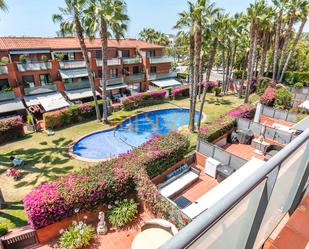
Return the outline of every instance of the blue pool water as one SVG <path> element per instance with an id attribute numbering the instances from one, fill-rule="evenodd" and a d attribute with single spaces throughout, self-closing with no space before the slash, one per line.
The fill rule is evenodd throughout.
<path id="1" fill-rule="evenodd" d="M 138 146 L 152 138 L 153 136 L 167 134 L 180 128 L 181 126 L 188 125 L 189 121 L 189 109 L 182 109 L 176 108 L 174 109 L 158 110 L 139 114 L 128 119 L 127 119 L 113 130 L 101 131 L 89 135 L 76 142 L 73 148 L 74 154 L 87 159 L 105 159 L 124 153 L 133 148 Z M 199 113 L 196 113 L 195 119 L 197 120 Z"/>

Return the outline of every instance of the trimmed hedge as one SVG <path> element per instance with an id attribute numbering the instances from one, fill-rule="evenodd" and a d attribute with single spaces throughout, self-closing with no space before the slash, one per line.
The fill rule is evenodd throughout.
<path id="1" fill-rule="evenodd" d="M 9 118 L 1 119 L 0 120 L 0 144 L 3 143 L 14 140 L 23 136 L 24 134 L 23 125 L 23 121 L 21 116 L 17 116 Z"/>
<path id="2" fill-rule="evenodd" d="M 122 101 L 123 109 L 127 111 L 133 110 L 138 108 L 152 105 L 156 104 L 161 103 L 163 102 L 168 91 L 164 90 L 158 90 L 160 91 L 156 91 L 141 93 L 137 93 L 123 99 Z"/>
<path id="3" fill-rule="evenodd" d="M 139 147 L 119 156 L 115 159 L 105 161 L 96 166 L 90 167 L 63 177 L 55 181 L 45 183 L 35 188 L 23 198 L 25 212 L 28 218 L 29 224 L 36 229 L 40 228 L 61 220 L 74 214 L 74 209 L 78 208 L 82 212 L 88 210 L 93 210 L 103 204 L 107 205 L 117 200 L 126 198 L 136 190 L 138 195 L 147 204 L 152 205 L 155 211 L 169 216 L 170 206 L 160 197 L 157 189 L 150 179 L 160 174 L 177 162 L 182 159 L 187 152 L 189 143 L 186 137 L 178 133 L 170 133 L 170 134 L 153 138 Z"/>
<path id="4" fill-rule="evenodd" d="M 178 87 L 172 90 L 172 94 L 174 98 L 175 99 L 179 99 L 189 97 L 190 93 L 190 87 L 188 86 L 181 86 L 183 87 Z"/>

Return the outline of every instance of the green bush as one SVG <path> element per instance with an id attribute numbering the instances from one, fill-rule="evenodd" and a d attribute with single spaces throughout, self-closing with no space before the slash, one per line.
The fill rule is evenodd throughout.
<path id="1" fill-rule="evenodd" d="M 276 89 L 275 92 L 275 101 L 274 103 L 276 108 L 279 108 L 284 109 L 288 107 L 290 105 L 292 98 L 293 95 L 292 94 L 287 88 L 283 87 L 282 88 Z"/>
<path id="2" fill-rule="evenodd" d="M 182 79 L 186 79 L 188 75 L 188 73 L 177 73 L 177 78 Z"/>
<path id="3" fill-rule="evenodd" d="M 0 237 L 7 234 L 8 230 L 8 228 L 6 224 L 0 224 Z"/>
<path id="4" fill-rule="evenodd" d="M 218 95 L 222 92 L 222 88 L 218 86 L 217 86 L 213 88 L 213 92 L 215 93 L 215 96 L 220 96 Z"/>
<path id="5" fill-rule="evenodd" d="M 242 78 L 244 74 L 244 78 L 247 78 L 247 71 L 240 70 L 236 70 L 235 72 L 234 70 L 234 75 L 235 75 L 237 79 L 242 79 Z"/>
<path id="6" fill-rule="evenodd" d="M 262 77 L 264 78 L 260 78 L 257 85 L 256 93 L 260 96 L 262 96 L 263 95 L 265 91 L 268 87 L 270 85 L 271 79 L 266 77 Z"/>
<path id="7" fill-rule="evenodd" d="M 303 83 L 299 82 L 297 83 L 295 83 L 294 88 L 296 89 L 300 89 L 304 87 Z"/>
<path id="8" fill-rule="evenodd" d="M 89 225 L 86 224 L 81 221 L 77 223 L 76 221 L 72 223 L 74 224 L 73 225 L 63 232 L 59 240 L 60 248 L 63 249 L 73 248 L 76 249 L 82 248 L 90 244 L 91 239 L 94 237 L 94 230 L 93 226 Z"/>
<path id="9" fill-rule="evenodd" d="M 130 200 L 124 199 L 124 200 L 119 202 L 112 208 L 108 214 L 108 218 L 110 223 L 117 228 L 122 227 L 128 224 L 132 221 L 133 221 L 137 214 L 138 214 L 138 210 L 137 205 L 134 200 Z"/>
<path id="10" fill-rule="evenodd" d="M 307 84 L 309 81 L 309 72 L 286 72 L 283 80 L 286 84 L 290 85 L 294 85 L 295 83 L 302 82 Z"/>

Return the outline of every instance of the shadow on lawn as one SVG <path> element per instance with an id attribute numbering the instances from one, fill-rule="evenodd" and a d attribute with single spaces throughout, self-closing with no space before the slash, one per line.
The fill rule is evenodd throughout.
<path id="1" fill-rule="evenodd" d="M 228 100 L 221 98 L 211 98 L 208 100 L 206 100 L 208 104 L 223 105 L 232 105 L 232 102 L 229 100 Z"/>
<path id="2" fill-rule="evenodd" d="M 9 221 L 9 223 L 13 224 L 13 227 L 19 227 L 27 225 L 27 221 L 23 214 L 20 218 L 17 214 L 16 216 L 17 211 L 19 213 L 24 209 L 22 203 L 20 202 L 6 202 L 7 206 L 6 205 L 5 209 L 0 210 L 0 217 L 1 223 L 3 223 L 9 225 L 10 228 L 12 226 L 8 224 L 7 221 Z"/>

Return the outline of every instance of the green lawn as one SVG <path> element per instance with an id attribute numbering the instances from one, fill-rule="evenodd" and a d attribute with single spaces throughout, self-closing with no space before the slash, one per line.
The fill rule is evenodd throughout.
<path id="1" fill-rule="evenodd" d="M 92 164 L 72 159 L 67 153 L 69 144 L 76 139 L 88 133 L 99 130 L 105 129 L 109 127 L 96 121 L 88 121 L 90 122 L 81 123 L 62 129 L 56 131 L 54 136 L 49 137 L 44 133 L 36 133 L 28 135 L 23 139 L 0 146 L 0 184 L 5 200 L 9 203 L 8 208 L 0 211 L 0 223 L 7 223 L 9 227 L 21 226 L 25 224 L 25 218 L 20 200 L 34 187 L 43 182 L 51 180 Z M 204 108 L 204 112 L 207 116 L 207 120 L 212 120 L 233 108 L 240 105 L 244 101 L 234 96 L 226 96 L 222 98 L 218 98 L 213 96 L 208 96 L 207 103 Z M 189 103 L 188 99 L 172 101 L 157 105 L 138 109 L 130 112 L 122 111 L 116 113 L 109 118 L 113 122 L 118 122 L 122 119 L 140 112 L 165 108 L 171 108 L 176 106 L 189 107 Z M 22 167 L 22 177 L 18 182 L 6 176 L 6 171 L 11 165 L 9 158 L 11 155 L 15 155 L 25 160 L 25 166 Z M 191 148 L 194 149 L 196 141 L 196 134 L 190 134 Z"/>

